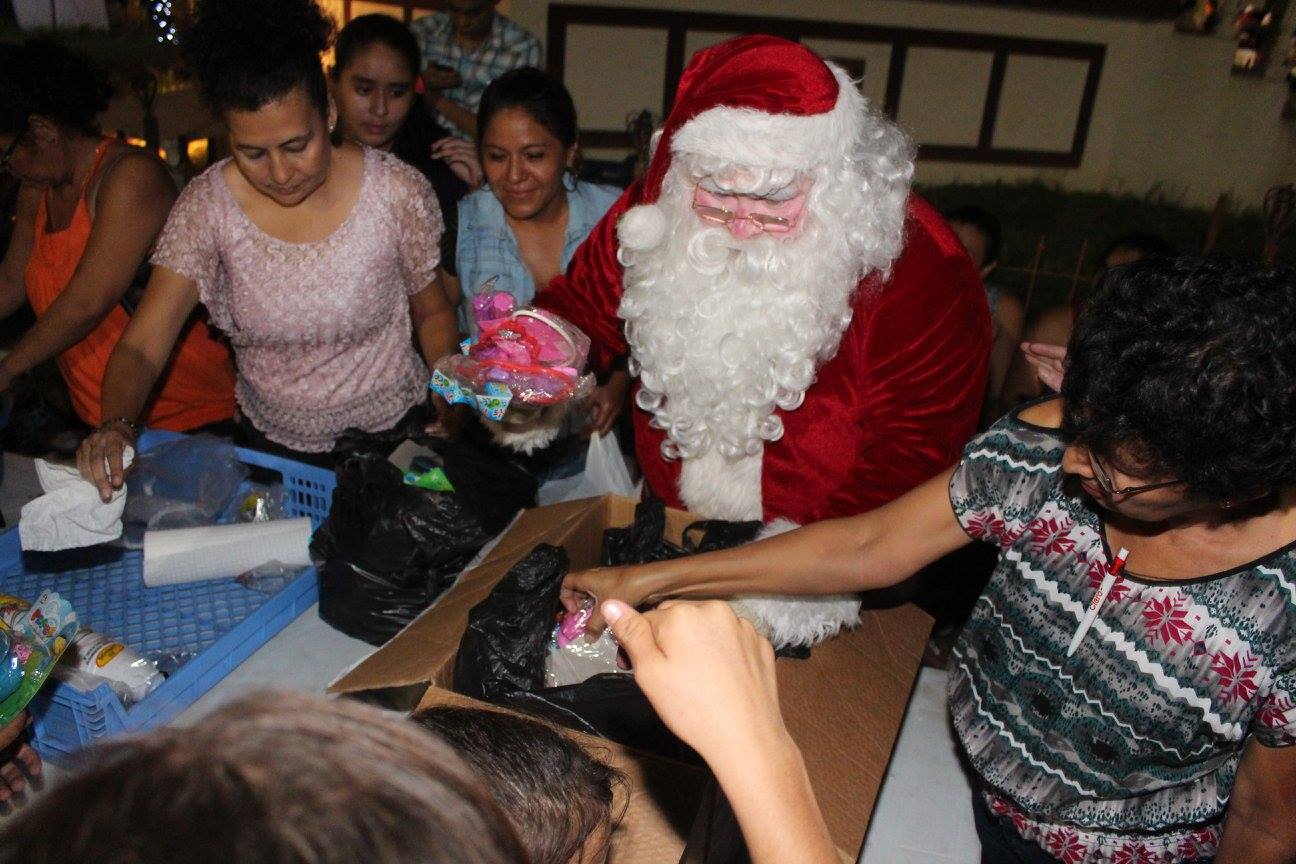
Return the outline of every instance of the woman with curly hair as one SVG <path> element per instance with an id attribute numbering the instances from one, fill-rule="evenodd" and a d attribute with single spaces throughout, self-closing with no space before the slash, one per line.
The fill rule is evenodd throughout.
<path id="1" fill-rule="evenodd" d="M 0 363 L 0 391 L 7 390 L 17 376 L 55 357 L 77 415 L 91 427 L 101 424 L 101 386 L 110 356 L 132 317 L 132 287 L 147 276 L 147 259 L 175 199 L 176 189 L 164 165 L 154 155 L 100 135 L 95 116 L 105 109 L 112 89 L 88 61 L 46 40 L 0 46 L 0 147 L 6 167 L 20 183 L 13 233 L 0 269 L 0 317 L 9 316 L 28 299 L 36 315 L 36 322 Z M 214 339 L 203 319 L 184 319 L 175 330 L 178 349 L 141 394 L 135 413 L 153 426 L 174 430 L 188 430 L 231 419 L 234 408 L 234 371 L 227 347 Z"/>
<path id="2" fill-rule="evenodd" d="M 236 392 L 248 446 L 331 467 L 331 451 L 344 429 L 378 432 L 420 419 L 426 407 L 428 366 L 458 343 L 454 315 L 437 277 L 442 219 L 432 188 L 417 170 L 388 153 L 329 138 L 333 117 L 320 56 L 330 43 L 334 27 L 313 0 L 202 0 L 183 44 L 203 95 L 228 129 L 232 154 L 191 182 L 173 208 L 153 258 L 155 271 L 139 309 L 113 355 L 104 379 L 103 414 L 108 419 L 78 453 L 82 470 L 106 495 L 122 482 L 120 455 L 133 438 L 141 406 L 189 315 L 201 303 L 232 343 L 239 372 Z"/>
<path id="3" fill-rule="evenodd" d="M 857 591 L 892 585 L 975 538 L 1000 547 L 999 563 L 953 652 L 948 693 L 953 725 L 975 775 L 974 813 L 986 862 L 1276 862 L 1296 859 L 1296 745 L 1296 331 L 1296 272 L 1190 258 L 1146 260 L 1110 271 L 1077 322 L 1060 398 L 1035 403 L 1006 416 L 968 445 L 961 462 L 898 500 L 865 515 L 821 523 L 734 550 L 653 565 L 588 571 L 568 577 L 564 600 L 573 608 L 585 594 L 635 605 L 664 598 Z M 771 688 L 752 684 L 685 728 L 724 730 L 692 744 L 709 760 L 732 766 L 722 780 L 739 816 L 776 794 L 760 787 L 756 764 L 789 750 L 777 716 Z M 713 637 L 667 623 L 681 615 L 679 605 L 643 619 L 621 602 L 604 603 L 632 660 L 646 643 L 650 674 L 642 684 L 651 699 L 659 688 L 678 699 L 687 668 L 665 676 L 672 655 L 693 666 Z M 725 759 L 724 752 L 755 742 L 762 759 Z M 753 818 L 743 826 L 780 840 L 779 827 Z M 741 705 L 752 719 L 738 724 L 718 716 Z M 714 657 L 744 654 L 732 637 Z M 664 657 L 644 637 L 646 623 L 656 632 Z M 793 801 L 805 797 L 791 782 L 779 794 Z"/>

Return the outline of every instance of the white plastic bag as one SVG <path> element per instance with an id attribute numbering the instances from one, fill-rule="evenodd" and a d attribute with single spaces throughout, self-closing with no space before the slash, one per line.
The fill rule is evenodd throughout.
<path id="1" fill-rule="evenodd" d="M 614 432 L 604 436 L 595 433 L 590 436 L 584 471 L 571 477 L 548 482 L 539 489 L 537 498 L 539 505 L 545 505 L 611 494 L 638 498 L 638 489 L 631 479 Z"/>

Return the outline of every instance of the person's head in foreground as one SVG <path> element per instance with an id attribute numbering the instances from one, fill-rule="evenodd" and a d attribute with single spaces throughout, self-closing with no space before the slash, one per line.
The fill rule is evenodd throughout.
<path id="1" fill-rule="evenodd" d="M 1186 257 L 1148 259 L 1110 270 L 1085 308 L 1070 341 L 1062 393 L 1065 407 L 1062 428 L 1072 441 L 1063 468 L 1078 475 L 1086 492 L 1103 508 L 1142 522 L 1172 522 L 1196 518 L 1224 519 L 1273 504 L 1273 495 L 1296 482 L 1296 331 L 1289 325 L 1296 313 L 1296 274 L 1285 268 L 1265 270 L 1246 264 Z"/>
<path id="2" fill-rule="evenodd" d="M 529 857 L 529 864 L 602 864 L 607 858 L 613 821 L 613 794 L 622 777 L 613 769 L 594 758 L 567 736 L 541 722 L 497 711 L 457 707 L 435 707 L 415 715 L 413 719 L 448 742 L 477 771 L 516 828 Z"/>
<path id="3" fill-rule="evenodd" d="M 629 209 L 617 227 L 626 289 L 619 309 L 642 386 L 635 400 L 668 435 L 662 449 L 667 458 L 692 458 L 714 450 L 727 459 L 758 455 L 765 443 L 780 440 L 784 426 L 775 409 L 796 410 L 822 362 L 833 356 L 851 319 L 852 299 L 863 276 L 887 271 L 903 248 L 906 205 L 913 168 L 913 146 L 899 129 L 870 106 L 846 74 L 804 47 L 769 35 L 734 39 L 697 54 L 683 76 L 672 112 L 653 140 L 653 154 L 643 182 L 643 204 Z"/>
<path id="4" fill-rule="evenodd" d="M 193 25 L 183 39 L 183 50 L 197 79 L 202 96 L 228 129 L 233 162 L 251 188 L 283 207 L 294 207 L 317 192 L 328 178 L 333 152 L 329 133 L 331 108 L 320 54 L 332 43 L 334 24 L 313 0 L 200 0 Z"/>
<path id="5" fill-rule="evenodd" d="M 94 748 L 80 771 L 51 790 L 0 832 L 0 861 L 26 864 L 112 862 L 119 864 L 350 864 L 365 861 L 399 864 L 517 864 L 528 861 L 513 830 L 471 768 L 448 745 L 396 715 L 361 704 L 284 692 L 264 692 L 233 702 L 190 727 L 168 727 Z"/>
<path id="6" fill-rule="evenodd" d="M 112 89 L 107 80 L 90 61 L 49 40 L 31 40 L 21 45 L 0 45 L 0 170 L 7 170 L 20 181 L 39 187 L 48 187 L 67 182 L 76 168 L 77 143 L 90 140 L 92 148 L 99 140 L 98 115 L 107 108 Z"/>

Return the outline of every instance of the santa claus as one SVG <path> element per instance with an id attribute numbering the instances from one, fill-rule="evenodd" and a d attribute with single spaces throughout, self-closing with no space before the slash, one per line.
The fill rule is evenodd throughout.
<path id="1" fill-rule="evenodd" d="M 535 303 L 559 313 L 591 335 L 594 370 L 614 378 L 621 359 L 637 383 L 632 399 L 638 459 L 650 492 L 705 517 L 800 524 L 865 511 L 895 498 L 955 461 L 975 426 L 985 382 L 991 331 L 987 304 L 975 268 L 948 227 L 928 204 L 909 193 L 914 151 L 905 134 L 869 106 L 844 72 L 797 44 L 767 35 L 737 38 L 697 53 L 682 76 L 674 107 L 656 138 L 647 174 L 627 190 L 577 253 L 567 273 L 538 294 Z M 778 643 L 813 642 L 857 618 L 858 600 L 852 598 L 744 598 L 741 609 Z"/>

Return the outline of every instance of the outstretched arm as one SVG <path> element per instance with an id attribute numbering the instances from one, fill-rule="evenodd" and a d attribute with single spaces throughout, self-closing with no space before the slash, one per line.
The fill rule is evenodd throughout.
<path id="1" fill-rule="evenodd" d="M 195 282 L 163 266 L 155 266 L 138 308 L 112 353 L 105 369 L 101 398 L 103 425 L 85 440 L 78 452 L 78 467 L 85 478 L 95 484 L 103 500 L 107 501 L 124 482 L 123 452 L 126 446 L 134 443 L 134 432 L 126 422 L 116 422 L 119 418 L 132 423 L 141 416 L 157 381 L 166 367 L 182 331 L 200 300 Z"/>
<path id="2" fill-rule="evenodd" d="M 645 565 L 599 568 L 570 574 L 563 583 L 563 603 L 572 612 L 589 596 L 601 601 L 616 599 L 635 606 L 673 597 L 712 598 L 749 594 L 824 595 L 868 590 L 896 584 L 933 561 L 971 541 L 953 512 L 949 496 L 952 467 L 890 504 L 858 516 L 824 521 L 733 549 Z M 590 633 L 601 633 L 605 622 L 596 613 L 588 625 Z"/>

